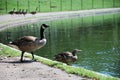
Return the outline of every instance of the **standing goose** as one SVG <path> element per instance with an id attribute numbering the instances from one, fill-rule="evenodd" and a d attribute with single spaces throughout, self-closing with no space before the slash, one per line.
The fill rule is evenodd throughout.
<path id="1" fill-rule="evenodd" d="M 68 64 L 76 61 L 77 59 L 77 53 L 82 50 L 76 49 L 75 48 L 72 52 L 68 52 L 67 50 L 67 52 L 63 52 L 59 53 L 56 55 L 55 56 L 55 60 Z"/>
<path id="2" fill-rule="evenodd" d="M 23 8 L 22 13 L 24 16 L 27 14 L 27 8 L 25 12 Z"/>
<path id="3" fill-rule="evenodd" d="M 18 11 L 15 11 L 15 14 L 21 14 L 22 13 L 20 8 Z"/>
<path id="4" fill-rule="evenodd" d="M 13 15 L 15 12 L 15 7 L 13 10 L 8 12 L 9 14 Z"/>
<path id="5" fill-rule="evenodd" d="M 30 12 L 30 14 L 35 15 L 37 12 L 38 6 L 35 11 Z"/>
<path id="6" fill-rule="evenodd" d="M 20 50 L 22 51 L 21 57 L 20 61 L 22 62 L 23 60 L 23 56 L 25 52 L 30 52 L 32 55 L 32 60 L 34 60 L 34 55 L 33 51 L 34 51 L 41 48 L 42 47 L 46 44 L 46 38 L 45 40 L 44 30 L 48 27 L 50 27 L 48 25 L 44 24 L 42 24 L 40 28 L 40 39 L 36 38 L 38 37 L 30 36 L 25 36 L 21 38 L 19 38 L 19 39 L 9 43 L 11 44 L 9 45 L 16 45 L 19 49 Z"/>

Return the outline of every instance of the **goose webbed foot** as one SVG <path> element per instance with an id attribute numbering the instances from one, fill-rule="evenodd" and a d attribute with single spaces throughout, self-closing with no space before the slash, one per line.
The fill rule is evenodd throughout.
<path id="1" fill-rule="evenodd" d="M 37 59 L 32 59 L 32 61 L 37 61 Z"/>
<path id="2" fill-rule="evenodd" d="M 23 60 L 20 60 L 20 62 L 23 62 Z"/>

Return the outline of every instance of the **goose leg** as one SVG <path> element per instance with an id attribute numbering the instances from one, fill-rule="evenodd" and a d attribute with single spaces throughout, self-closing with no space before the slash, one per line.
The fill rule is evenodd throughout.
<path id="1" fill-rule="evenodd" d="M 34 60 L 34 54 L 35 53 L 31 52 L 32 56 L 32 60 Z"/>
<path id="2" fill-rule="evenodd" d="M 23 62 L 23 59 L 24 51 L 22 51 L 21 57 L 20 61 Z"/>

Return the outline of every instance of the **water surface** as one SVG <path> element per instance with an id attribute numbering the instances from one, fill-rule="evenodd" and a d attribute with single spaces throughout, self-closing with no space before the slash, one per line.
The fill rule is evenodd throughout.
<path id="1" fill-rule="evenodd" d="M 103 15 L 79 18 L 75 18 L 60 20 L 53 21 L 49 22 L 44 22 L 50 25 L 51 27 L 47 28 L 45 32 L 48 43 L 42 48 L 41 49 L 34 52 L 35 54 L 51 59 L 53 59 L 54 55 L 60 52 L 67 51 L 71 51 L 76 48 L 80 49 L 83 51 L 79 54 L 78 55 L 78 61 L 72 64 L 74 66 L 83 67 L 90 70 L 96 71 L 101 73 L 118 77 L 120 77 L 120 33 L 120 15 L 118 14 L 112 14 L 108 15 Z M 24 25 L 14 28 L 8 29 L 4 31 L 0 32 L 0 42 L 7 44 L 8 42 L 16 39 L 25 35 L 31 35 L 39 37 L 39 31 L 40 25 L 43 23 L 39 22 L 37 23 Z"/>

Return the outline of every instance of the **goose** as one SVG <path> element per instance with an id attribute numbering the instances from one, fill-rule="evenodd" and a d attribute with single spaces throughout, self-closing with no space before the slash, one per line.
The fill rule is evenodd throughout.
<path id="1" fill-rule="evenodd" d="M 77 53 L 83 50 L 75 49 L 71 52 L 67 52 L 69 51 L 59 53 L 56 55 L 55 56 L 55 60 L 58 61 L 65 63 L 69 65 L 71 63 L 76 61 L 78 57 L 77 58 Z"/>
<path id="2" fill-rule="evenodd" d="M 14 45 L 18 47 L 20 51 L 21 50 L 22 51 L 21 56 L 21 57 L 20 61 L 23 62 L 23 56 L 25 52 L 30 52 L 32 55 L 32 60 L 34 60 L 34 53 L 33 52 L 38 49 L 39 49 L 45 45 L 47 41 L 46 40 L 44 33 L 44 30 L 48 27 L 50 27 L 46 24 L 42 24 L 40 28 L 40 39 L 36 37 L 32 36 L 25 36 L 21 38 L 20 38 L 17 40 L 10 42 L 10 45 Z"/>
<path id="3" fill-rule="evenodd" d="M 23 8 L 22 13 L 24 16 L 27 14 L 27 8 L 25 12 Z"/>
<path id="4" fill-rule="evenodd" d="M 36 10 L 31 12 L 30 13 L 30 14 L 35 15 L 37 11 L 37 7 Z"/>
<path id="5" fill-rule="evenodd" d="M 15 11 L 15 7 L 13 10 L 8 12 L 9 14 L 13 15 L 15 13 L 14 9 Z"/>
<path id="6" fill-rule="evenodd" d="M 20 11 L 16 11 L 15 14 L 21 14 L 21 9 L 18 10 Z"/>

